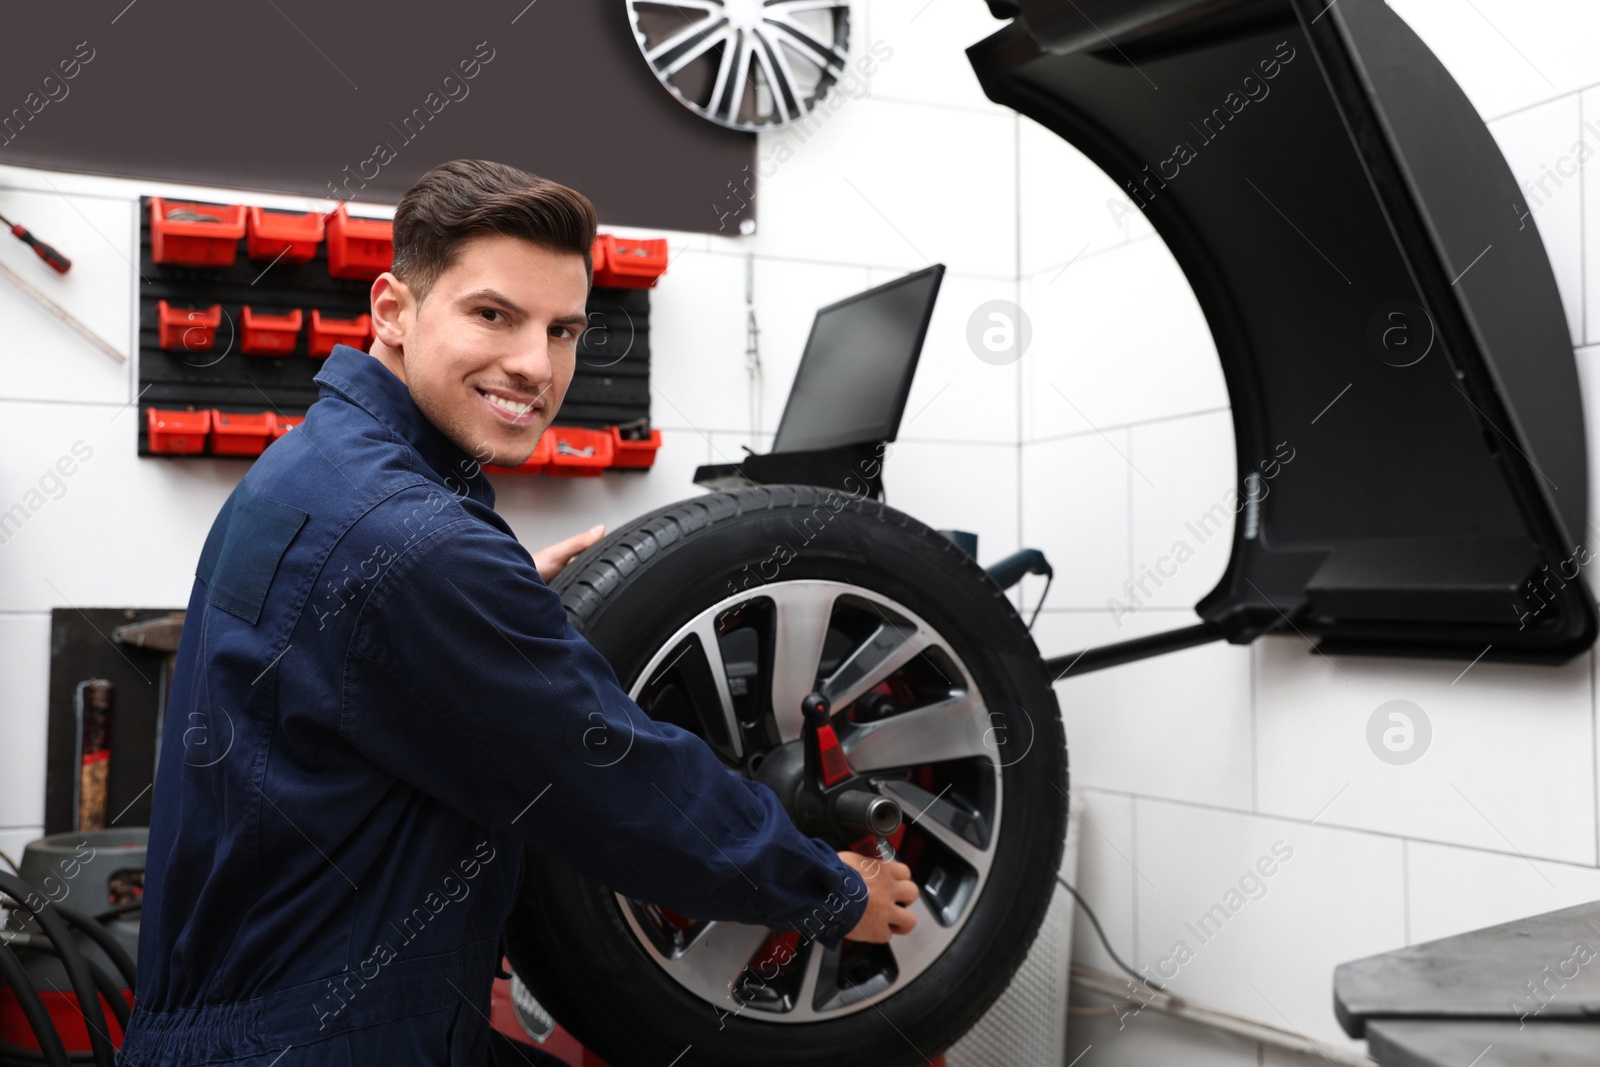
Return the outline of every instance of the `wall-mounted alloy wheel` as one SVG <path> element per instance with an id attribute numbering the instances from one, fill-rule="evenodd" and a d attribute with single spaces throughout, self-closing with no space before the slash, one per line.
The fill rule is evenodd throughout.
<path id="1" fill-rule="evenodd" d="M 804 120 L 833 85 L 845 75 L 849 50 L 850 0 L 627 0 L 629 20 L 639 47 L 659 81 L 685 106 L 708 120 L 733 129 L 756 132 L 777 130 Z"/>
<path id="2" fill-rule="evenodd" d="M 899 802 L 905 820 L 886 840 L 920 885 L 916 930 L 883 946 L 846 942 L 837 950 L 753 926 L 697 920 L 615 894 L 553 860 L 529 852 L 521 905 L 507 932 L 511 959 L 522 980 L 563 1026 L 615 1067 L 668 1063 L 744 1067 L 748 1064 L 921 1067 L 955 1041 L 998 997 L 1030 946 L 1053 891 L 1063 841 L 1067 790 L 1066 752 L 1057 703 L 1037 650 L 1009 601 L 977 565 L 942 535 L 882 504 L 809 487 L 773 486 L 709 495 L 664 508 L 613 533 L 569 566 L 555 581 L 574 624 L 610 660 L 631 696 L 648 714 L 699 733 L 730 768 L 769 784 L 789 804 L 801 773 L 802 701 L 819 693 L 859 791 Z M 825 829 L 819 833 L 838 849 L 862 844 Z"/>

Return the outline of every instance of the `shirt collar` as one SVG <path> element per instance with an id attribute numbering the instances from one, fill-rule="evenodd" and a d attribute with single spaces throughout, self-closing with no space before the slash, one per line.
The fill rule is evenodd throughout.
<path id="1" fill-rule="evenodd" d="M 362 409 L 413 447 L 452 492 L 465 494 L 493 508 L 495 493 L 487 476 L 476 461 L 438 429 L 416 405 L 406 384 L 374 356 L 350 346 L 337 344 L 313 380 L 323 387 L 322 393 L 334 392 Z"/>

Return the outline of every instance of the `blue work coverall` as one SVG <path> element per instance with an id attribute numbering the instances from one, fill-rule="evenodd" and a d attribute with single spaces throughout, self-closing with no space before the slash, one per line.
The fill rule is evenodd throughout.
<path id="1" fill-rule="evenodd" d="M 428 421 L 398 378 L 371 355 L 340 345 L 316 377 L 322 393 L 304 421 L 257 460 L 222 508 L 202 549 L 182 635 L 155 782 L 134 1010 L 118 1062 L 125 1067 L 188 1064 L 311 1065 L 484 1064 L 491 988 L 526 846 L 554 856 L 614 890 L 693 916 L 809 931 L 833 947 L 865 911 L 865 885 L 823 841 L 800 834 L 771 790 L 729 772 L 696 736 L 650 719 L 625 694 L 608 662 L 570 626 L 561 602 L 493 506 L 494 491 L 473 460 Z"/>

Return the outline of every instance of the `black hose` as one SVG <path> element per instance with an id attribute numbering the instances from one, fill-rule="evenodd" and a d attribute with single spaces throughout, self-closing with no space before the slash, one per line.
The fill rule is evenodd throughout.
<path id="1" fill-rule="evenodd" d="M 69 927 L 47 903 L 39 908 L 29 902 L 37 898 L 35 892 L 18 877 L 0 872 L 0 892 L 13 897 L 22 909 L 32 914 L 57 948 L 78 1002 L 78 1008 L 88 1026 L 90 1043 L 97 1067 L 115 1067 L 115 1051 L 107 1032 L 108 1026 L 93 979 L 83 956 L 72 939 Z"/>
<path id="2" fill-rule="evenodd" d="M 65 920 L 95 942 L 118 969 L 131 992 L 137 989 L 136 965 L 123 946 L 97 919 L 63 903 L 57 903 L 56 908 Z"/>
<path id="3" fill-rule="evenodd" d="M 97 921 L 103 923 L 108 922 L 130 912 L 137 911 L 142 908 L 142 898 L 120 905 L 115 906 L 93 914 L 93 918 Z"/>
<path id="4" fill-rule="evenodd" d="M 39 994 L 23 966 L 7 944 L 0 943 L 0 980 L 11 987 L 40 1047 L 38 1054 L 42 1062 L 54 1067 L 71 1067 L 67 1053 Z M 14 1056 L 17 1052 L 30 1053 L 34 1050 L 19 1049 L 14 1052 L 7 1048 Z"/>
<path id="5" fill-rule="evenodd" d="M 119 1024 L 125 1033 L 128 1025 L 130 1010 L 122 989 L 111 976 L 92 959 L 85 956 L 84 960 L 97 989 L 111 1006 Z M 26 947 L 29 951 L 35 951 L 49 955 L 59 959 L 61 955 L 52 942 L 41 936 L 34 936 Z"/>

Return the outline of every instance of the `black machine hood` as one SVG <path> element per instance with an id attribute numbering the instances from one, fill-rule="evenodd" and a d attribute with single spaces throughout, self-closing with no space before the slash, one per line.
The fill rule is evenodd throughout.
<path id="1" fill-rule="evenodd" d="M 1145 214 L 1180 265 L 1209 323 L 1232 400 L 1240 499 L 1231 561 L 1219 585 L 1196 606 L 1207 627 L 1238 644 L 1272 631 L 1302 632 L 1330 652 L 1564 662 L 1591 646 L 1596 632 L 1594 604 L 1577 569 L 1590 558 L 1584 423 L 1575 361 L 1551 267 L 1525 200 L 1486 126 L 1436 57 L 1381 0 L 990 0 L 991 10 L 1014 21 L 967 53 L 988 96 L 1053 130 L 1104 169 Z M 1269 466 L 1283 442 L 1295 450 L 1292 467 Z"/>

